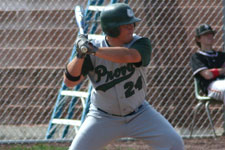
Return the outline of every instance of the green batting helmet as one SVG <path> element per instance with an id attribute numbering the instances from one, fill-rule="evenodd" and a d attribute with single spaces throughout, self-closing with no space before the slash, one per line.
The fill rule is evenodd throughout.
<path id="1" fill-rule="evenodd" d="M 127 4 L 123 3 L 116 3 L 114 4 L 113 4 L 106 6 L 104 10 L 102 11 L 100 16 L 101 20 L 101 25 L 103 32 L 107 35 L 112 37 L 116 37 L 119 36 L 120 32 L 119 30 L 119 26 L 127 24 L 131 24 L 140 21 L 141 19 L 135 17 L 133 12 L 131 8 Z"/>

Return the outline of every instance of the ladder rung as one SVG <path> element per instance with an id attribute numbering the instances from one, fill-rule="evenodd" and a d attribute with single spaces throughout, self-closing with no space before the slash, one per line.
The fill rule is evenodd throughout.
<path id="1" fill-rule="evenodd" d="M 95 11 L 104 11 L 102 10 L 106 7 L 104 6 L 100 6 L 90 5 L 88 8 L 88 10 Z"/>
<path id="2" fill-rule="evenodd" d="M 76 91 L 66 90 L 62 90 L 61 93 L 61 95 L 67 96 L 71 96 L 80 97 L 87 98 L 89 94 L 87 93 L 89 92 Z"/>
<path id="3" fill-rule="evenodd" d="M 104 38 L 104 35 L 92 34 L 88 34 L 88 39 L 100 39 Z"/>
<path id="4" fill-rule="evenodd" d="M 99 20 L 95 20 L 93 19 L 85 22 L 89 24 L 92 23 L 100 23 L 102 21 Z"/>
<path id="5" fill-rule="evenodd" d="M 80 126 L 81 125 L 81 121 L 77 120 L 65 119 L 52 119 L 52 123 L 55 124 L 71 125 L 72 126 Z"/>

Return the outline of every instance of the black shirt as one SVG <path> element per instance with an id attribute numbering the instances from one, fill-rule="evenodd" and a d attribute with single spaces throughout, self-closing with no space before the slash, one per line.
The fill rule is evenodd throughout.
<path id="1" fill-rule="evenodd" d="M 197 79 L 200 85 L 200 88 L 204 91 L 202 92 L 207 93 L 207 89 L 210 83 L 215 80 L 223 78 L 225 78 L 225 76 L 219 76 L 216 78 L 209 80 L 204 79 L 199 73 L 201 71 L 207 69 L 217 68 L 221 68 L 224 65 L 225 61 L 225 53 L 223 52 L 218 52 L 214 50 L 209 50 L 211 51 L 198 51 L 192 55 L 190 62 L 194 77 Z"/>

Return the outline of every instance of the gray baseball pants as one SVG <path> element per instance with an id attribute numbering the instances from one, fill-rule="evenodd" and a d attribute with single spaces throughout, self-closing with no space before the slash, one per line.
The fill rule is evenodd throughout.
<path id="1" fill-rule="evenodd" d="M 108 144 L 117 139 L 124 137 L 130 137 L 142 140 L 154 150 L 184 150 L 184 144 L 182 139 L 168 121 L 150 105 L 146 102 L 143 107 L 134 114 L 130 116 L 124 117 L 113 116 L 102 112 L 98 110 L 92 105 L 90 111 L 87 116 L 78 133 L 75 137 L 69 149 L 70 150 L 101 150 Z"/>

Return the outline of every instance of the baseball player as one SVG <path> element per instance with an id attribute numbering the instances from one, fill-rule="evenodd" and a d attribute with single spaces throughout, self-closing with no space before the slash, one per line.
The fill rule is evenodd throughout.
<path id="1" fill-rule="evenodd" d="M 101 150 L 109 143 L 116 139 L 124 137 L 131 137 L 142 140 L 155 150 L 184 150 L 183 140 L 176 132 L 169 122 L 146 101 L 146 80 L 145 69 L 150 62 L 151 52 L 152 51 L 150 42 L 151 41 L 147 38 L 132 34 L 134 33 L 135 23 L 140 21 L 140 19 L 135 17 L 133 11 L 127 4 L 121 3 L 115 3 L 117 4 L 108 5 L 101 14 L 101 27 L 105 34 L 104 39 L 95 39 L 91 43 L 85 35 L 80 35 L 76 40 L 77 53 L 73 60 L 66 66 L 66 70 L 64 76 L 64 81 L 67 86 L 72 87 L 78 84 L 88 75 L 93 87 L 91 95 L 91 104 L 89 112 L 84 122 L 79 130 L 70 147 L 69 150 Z M 82 47 L 85 47 L 89 50 L 86 52 L 82 51 Z"/>
<path id="2" fill-rule="evenodd" d="M 193 54 L 191 58 L 191 65 L 194 77 L 196 78 L 199 83 L 200 86 L 204 93 L 213 98 L 219 100 L 223 101 L 225 105 L 225 53 L 223 52 L 217 51 L 213 49 L 213 46 L 215 42 L 214 36 L 216 32 L 212 28 L 212 27 L 207 24 L 200 24 L 196 29 L 196 44 L 199 46 L 200 50 Z"/>

